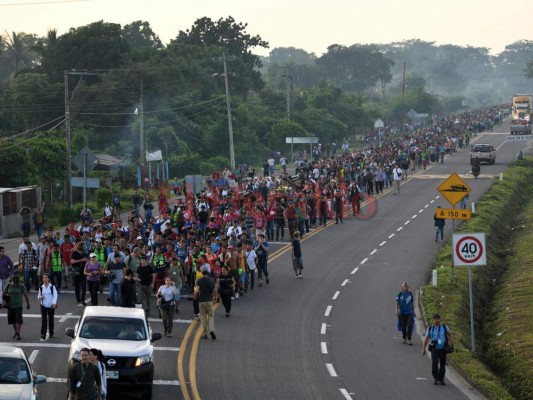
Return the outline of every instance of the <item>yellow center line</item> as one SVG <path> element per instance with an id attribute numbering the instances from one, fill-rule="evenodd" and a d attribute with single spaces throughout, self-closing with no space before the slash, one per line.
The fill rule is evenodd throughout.
<path id="1" fill-rule="evenodd" d="M 201 400 L 199 393 L 197 385 L 196 374 L 196 362 L 197 354 L 199 346 L 200 339 L 203 331 L 201 324 L 195 335 L 191 347 L 191 355 L 189 361 L 189 373 L 190 383 L 192 395 L 193 400 Z M 220 303 L 216 303 L 213 308 L 214 308 L 214 313 L 220 305 Z"/>
<path id="2" fill-rule="evenodd" d="M 196 361 L 200 339 L 203 332 L 200 325 L 194 336 L 191 346 L 191 355 L 189 361 L 189 370 L 190 384 L 193 400 L 201 400 L 197 386 L 196 373 Z M 180 352 L 178 358 L 178 375 L 184 400 L 191 400 L 188 392 L 183 369 L 183 362 L 187 343 L 196 325 L 197 320 L 194 320 L 189 327 L 180 346 Z M 270 263 L 289 251 L 292 247 L 291 243 L 288 243 L 267 258 Z M 304 241 L 313 236 L 321 232 L 335 223 L 331 219 L 325 227 L 317 227 L 314 231 L 307 234 L 301 239 Z M 414 173 L 408 174 L 409 178 L 401 182 L 404 184 L 412 180 L 414 175 L 421 174 L 438 164 L 429 164 L 425 170 L 421 169 Z M 392 191 L 393 187 L 391 186 L 378 195 L 374 196 L 374 200 L 383 196 Z M 351 210 L 351 206 L 348 201 L 345 207 L 347 210 L 343 212 L 344 217 L 349 216 Z M 483 135 L 480 135 L 469 142 L 477 141 Z M 364 206 L 368 204 L 370 200 L 366 200 L 360 206 Z M 220 305 L 218 302 L 214 307 L 215 312 Z M 445 159 L 452 157 L 449 154 Z"/>
<path id="3" fill-rule="evenodd" d="M 183 362 L 184 360 L 186 347 L 190 336 L 194 329 L 196 325 L 196 320 L 193 320 L 186 332 L 184 337 L 181 343 L 177 363 L 178 375 L 178 379 L 180 383 L 181 390 L 184 398 L 184 400 L 191 400 L 187 389 L 187 384 L 185 380 L 185 374 L 183 368 Z"/>

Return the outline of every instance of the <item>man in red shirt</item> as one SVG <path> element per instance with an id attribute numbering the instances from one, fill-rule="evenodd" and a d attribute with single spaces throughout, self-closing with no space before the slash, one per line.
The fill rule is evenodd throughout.
<path id="1" fill-rule="evenodd" d="M 64 234 L 64 243 L 60 245 L 60 250 L 62 257 L 63 263 L 63 267 L 64 289 L 68 289 L 68 273 L 71 266 L 71 258 L 72 252 L 76 245 L 70 241 L 70 234 Z"/>
<path id="2" fill-rule="evenodd" d="M 266 217 L 265 215 L 260 208 L 261 207 L 256 207 L 256 209 L 255 213 L 253 217 L 255 233 L 255 237 L 258 238 L 261 233 L 264 237 L 266 234 L 265 228 L 266 226 Z"/>

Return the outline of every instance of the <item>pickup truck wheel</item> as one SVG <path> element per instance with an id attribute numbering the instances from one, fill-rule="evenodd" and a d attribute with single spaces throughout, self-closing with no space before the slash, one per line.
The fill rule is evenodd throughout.
<path id="1" fill-rule="evenodd" d="M 146 391 L 143 395 L 142 398 L 144 400 L 151 400 L 152 398 L 153 385 L 151 385 Z"/>

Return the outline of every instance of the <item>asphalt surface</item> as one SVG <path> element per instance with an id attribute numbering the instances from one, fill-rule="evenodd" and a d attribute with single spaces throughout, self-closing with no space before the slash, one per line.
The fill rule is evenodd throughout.
<path id="1" fill-rule="evenodd" d="M 155 341 L 155 374 L 154 399 L 186 399 L 195 388 L 199 399 L 393 399 L 407 395 L 412 398 L 453 399 L 468 398 L 463 392 L 475 392 L 463 385 L 455 386 L 455 376 L 448 370 L 446 387 L 433 387 L 429 358 L 421 356 L 421 339 L 416 335 L 413 346 L 403 345 L 395 323 L 394 300 L 402 282 L 408 280 L 413 291 L 427 283 L 433 258 L 443 244 L 434 242 L 433 214 L 437 206 L 449 207 L 435 188 L 452 172 L 458 172 L 472 188 L 470 200 L 475 201 L 489 188 L 493 180 L 512 160 L 513 144 L 504 144 L 509 127 L 505 124 L 493 133 L 478 136 L 477 143 L 492 143 L 498 150 L 495 165 L 482 165 L 480 178 L 475 180 L 467 175 L 470 170 L 468 150 L 463 150 L 423 172 L 418 172 L 403 185 L 400 197 L 389 193 L 377 198 L 377 213 L 365 220 L 346 217 L 344 223 L 312 231 L 302 242 L 305 269 L 303 279 L 294 279 L 289 253 L 283 243 L 272 243 L 269 266 L 271 284 L 253 290 L 233 302 L 232 316 L 226 319 L 218 309 L 215 324 L 218 340 L 201 341 L 191 356 L 191 337 L 187 352 L 182 352 L 184 381 L 178 381 L 177 361 L 180 347 L 193 318 L 192 302 L 184 299 L 175 318 L 173 337 Z M 35 291 L 30 292 L 32 309 L 25 311 L 20 343 L 11 338 L 13 331 L 7 325 L 6 310 L 0 310 L 0 343 L 22 346 L 30 358 L 37 373 L 46 375 L 50 380 L 39 388 L 43 399 L 57 399 L 65 397 L 67 359 L 70 340 L 64 333 L 65 328 L 74 326 L 81 312 L 71 291 L 64 291 L 59 298 L 54 338 L 40 343 L 40 316 Z M 9 255 L 20 244 L 18 240 L 2 241 Z M 154 332 L 162 332 L 162 322 L 151 318 L 150 323 Z M 451 233 L 451 221 L 446 221 L 445 236 Z M 197 333 L 198 323 L 192 323 L 193 334 Z M 100 296 L 100 305 L 105 304 L 106 294 Z M 515 152 L 524 145 L 516 143 Z M 152 315 L 157 315 L 152 304 Z M 126 399 L 120 394 L 116 399 Z"/>
<path id="2" fill-rule="evenodd" d="M 302 244 L 305 266 L 303 279 L 294 279 L 288 252 L 270 262 L 271 285 L 256 289 L 234 303 L 234 315 L 228 319 L 216 316 L 217 341 L 201 341 L 197 356 L 196 380 L 200 397 L 206 399 L 392 399 L 407 395 L 411 398 L 454 399 L 469 398 L 454 383 L 472 398 L 476 397 L 475 391 L 461 383 L 450 371 L 447 375 L 447 387 L 433 386 L 429 358 L 421 356 L 421 338 L 416 335 L 413 346 L 403 345 L 396 327 L 394 299 L 403 281 L 408 281 L 413 291 L 427 283 L 433 259 L 443 242 L 435 242 L 433 216 L 437 205 L 451 208 L 435 188 L 453 172 L 458 172 L 472 188 L 469 201 L 476 201 L 490 186 L 493 180 L 512 159 L 512 144 L 504 144 L 508 129 L 505 124 L 493 133 L 481 135 L 475 140 L 479 143 L 489 143 L 498 148 L 496 165 L 482 165 L 482 176 L 475 180 L 470 176 L 469 151 L 464 150 L 418 174 L 402 186 L 401 196 L 393 196 L 390 192 L 378 198 L 378 211 L 372 218 L 363 221 L 348 216 L 343 224 L 333 225 L 306 238 Z M 451 221 L 446 222 L 445 236 L 451 233 Z"/>

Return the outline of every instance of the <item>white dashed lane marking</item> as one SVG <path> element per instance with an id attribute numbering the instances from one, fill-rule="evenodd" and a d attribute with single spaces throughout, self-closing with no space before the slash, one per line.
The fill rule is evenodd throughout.
<path id="1" fill-rule="evenodd" d="M 419 214 L 423 212 L 424 210 L 425 209 L 420 209 L 418 212 Z"/>
<path id="2" fill-rule="evenodd" d="M 333 295 L 332 300 L 336 300 L 340 294 L 340 291 L 338 291 Z"/>
<path id="3" fill-rule="evenodd" d="M 366 258 L 362 260 L 360 264 L 365 264 L 368 260 L 368 258 Z"/>
<path id="4" fill-rule="evenodd" d="M 417 214 L 416 214 L 412 216 L 412 219 L 415 219 L 417 216 Z"/>
<path id="5" fill-rule="evenodd" d="M 430 207 L 429 206 L 429 204 L 427 204 L 423 207 L 426 208 Z"/>
<path id="6" fill-rule="evenodd" d="M 343 388 L 341 388 L 339 389 L 342 395 L 344 396 L 345 400 L 353 400 L 353 399 L 347 390 Z"/>
<path id="7" fill-rule="evenodd" d="M 359 268 L 357 266 L 351 273 L 351 275 L 353 275 L 357 272 Z"/>
<path id="8" fill-rule="evenodd" d="M 326 342 L 321 342 L 321 353 L 324 354 L 328 354 L 327 347 L 327 346 Z"/>
<path id="9" fill-rule="evenodd" d="M 380 247 L 384 246 L 386 243 L 386 241 L 384 241 L 380 243 Z"/>
<path id="10" fill-rule="evenodd" d="M 349 281 L 349 279 L 345 279 L 343 283 L 340 285 L 344 287 L 345 286 L 346 286 Z"/>
<path id="11" fill-rule="evenodd" d="M 430 202 L 431 204 L 435 202 L 435 200 L 431 200 Z"/>
<path id="12" fill-rule="evenodd" d="M 325 312 L 325 316 L 327 317 L 329 316 L 332 309 L 332 306 L 330 305 L 328 305 Z"/>
<path id="13" fill-rule="evenodd" d="M 390 235 L 389 234 L 388 239 L 392 239 L 395 235 L 394 233 Z"/>
<path id="14" fill-rule="evenodd" d="M 374 249 L 370 254 L 370 255 L 374 255 L 377 251 L 377 249 Z"/>
<path id="15" fill-rule="evenodd" d="M 332 364 L 328 363 L 326 363 L 326 368 L 327 368 L 329 373 L 331 377 L 337 377 L 337 374 Z"/>
<path id="16" fill-rule="evenodd" d="M 401 231 L 403 228 L 404 227 L 399 227 L 397 230 L 397 232 Z"/>
<path id="17" fill-rule="evenodd" d="M 321 328 L 320 334 L 321 333 L 323 335 L 327 334 L 326 333 L 327 326 L 326 323 L 322 323 Z"/>
<path id="18" fill-rule="evenodd" d="M 407 225 L 411 222 L 409 220 L 405 222 L 404 225 Z"/>

